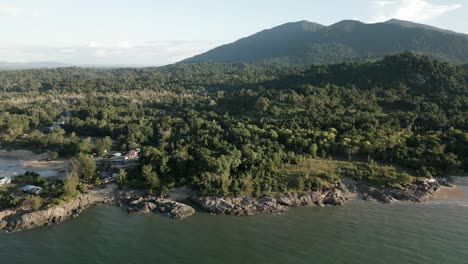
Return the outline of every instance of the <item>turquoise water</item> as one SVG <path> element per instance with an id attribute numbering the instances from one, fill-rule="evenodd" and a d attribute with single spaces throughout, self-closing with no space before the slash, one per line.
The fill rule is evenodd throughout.
<path id="1" fill-rule="evenodd" d="M 183 221 L 174 221 L 160 215 L 128 216 L 119 208 L 107 206 L 94 207 L 83 213 L 80 217 L 61 224 L 26 232 L 0 235 L 0 263 L 206 263 L 372 263 L 429 263 L 468 264 L 468 200 L 457 198 L 420 204 L 404 203 L 385 205 L 354 200 L 343 207 L 307 208 L 294 209 L 285 215 L 273 216 L 241 217 L 217 216 L 201 213 Z M 463 187 L 464 192 L 468 193 L 468 187 Z"/>

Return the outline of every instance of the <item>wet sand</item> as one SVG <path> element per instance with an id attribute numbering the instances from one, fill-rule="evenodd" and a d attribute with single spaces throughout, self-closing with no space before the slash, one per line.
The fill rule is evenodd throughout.
<path id="1" fill-rule="evenodd" d="M 433 199 L 439 200 L 446 199 L 461 199 L 466 197 L 465 194 L 464 189 L 459 186 L 455 186 L 451 188 L 449 187 L 443 187 L 438 191 L 434 194 Z"/>

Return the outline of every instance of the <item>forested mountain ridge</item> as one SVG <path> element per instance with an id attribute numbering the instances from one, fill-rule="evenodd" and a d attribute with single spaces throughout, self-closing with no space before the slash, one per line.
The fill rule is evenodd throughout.
<path id="1" fill-rule="evenodd" d="M 230 44 L 224 45 L 204 53 L 185 60 L 184 62 L 223 61 L 257 63 L 275 63 L 292 65 L 297 64 L 305 65 L 310 64 L 327 64 L 348 61 L 364 61 L 370 59 L 384 58 L 384 56 L 409 51 L 421 53 L 437 59 L 459 63 L 468 63 L 468 35 L 410 22 L 393 19 L 383 23 L 367 24 L 352 20 L 345 20 L 326 27 L 315 23 L 304 21 L 282 25 L 271 29 L 263 31 Z"/>
<path id="2" fill-rule="evenodd" d="M 141 146 L 142 154 L 139 167 L 129 170 L 122 184 L 156 189 L 162 192 L 175 185 L 189 185 L 204 195 L 234 195 L 300 191 L 329 187 L 339 181 L 339 176 L 352 177 L 379 185 L 400 186 L 415 182 L 417 178 L 455 174 L 465 174 L 468 170 L 468 91 L 466 67 L 434 60 L 428 57 L 409 53 L 404 53 L 373 62 L 300 67 L 264 66 L 239 63 L 216 63 L 180 64 L 159 68 L 106 70 L 71 68 L 51 70 L 0 71 L 0 146 L 25 146 L 39 150 L 52 150 L 65 157 L 93 153 L 92 140 L 85 137 L 103 138 L 109 136 L 123 151 Z M 68 115 L 61 129 L 50 131 L 46 128 L 57 120 L 65 111 Z M 333 167 L 336 159 L 349 161 L 346 166 Z M 151 181 L 146 180 L 145 175 L 153 177 Z"/>
<path id="3" fill-rule="evenodd" d="M 407 52 L 400 54 L 386 57 L 380 61 L 363 63 L 346 63 L 327 65 L 322 65 L 312 66 L 300 74 L 302 76 L 290 76 L 278 81 L 287 82 L 296 82 L 296 84 L 310 84 L 321 86 L 328 84 L 333 84 L 341 86 L 354 86 L 363 89 L 370 89 L 378 87 L 383 88 L 395 88 L 406 89 L 410 93 L 417 95 L 433 96 L 436 95 L 440 96 L 449 94 L 456 95 L 468 93 L 467 87 L 468 77 L 467 65 L 458 66 L 445 62 L 430 59 L 429 57 Z"/>

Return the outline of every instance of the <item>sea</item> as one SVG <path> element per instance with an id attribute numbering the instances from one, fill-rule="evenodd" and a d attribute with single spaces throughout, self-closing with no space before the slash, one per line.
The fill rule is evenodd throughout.
<path id="1" fill-rule="evenodd" d="M 77 264 L 106 263 L 185 263 L 189 264 L 200 263 L 261 263 L 270 264 L 277 263 L 384 264 L 468 264 L 468 194 L 468 186 L 458 186 L 456 191 L 443 193 L 430 202 L 422 203 L 399 202 L 391 204 L 380 204 L 375 202 L 352 200 L 343 207 L 329 207 L 295 208 L 282 215 L 270 215 L 246 217 L 222 216 L 199 212 L 190 218 L 180 221 L 172 220 L 162 215 L 129 216 L 120 208 L 105 205 L 92 207 L 79 217 L 60 224 L 23 232 L 0 234 L 0 263 Z"/>

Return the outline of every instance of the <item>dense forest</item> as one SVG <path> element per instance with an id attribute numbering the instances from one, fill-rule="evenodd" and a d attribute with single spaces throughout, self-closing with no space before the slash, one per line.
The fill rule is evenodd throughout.
<path id="1" fill-rule="evenodd" d="M 205 195 L 229 195 L 269 193 L 323 188 L 340 181 L 341 176 L 353 177 L 381 185 L 404 185 L 423 177 L 431 177 L 467 173 L 468 166 L 468 67 L 436 61 L 425 56 L 404 53 L 373 62 L 301 67 L 263 66 L 234 63 L 179 64 L 158 68 L 108 70 L 71 68 L 0 72 L 0 144 L 2 148 L 25 147 L 39 151 L 50 150 L 62 157 L 98 155 L 103 146 L 112 144 L 115 149 L 142 148 L 142 155 L 138 167 L 121 173 L 120 183 L 134 187 L 150 188 L 162 192 L 173 186 L 189 185 Z M 49 131 L 48 127 L 63 116 L 65 121 L 61 128 Z"/>

